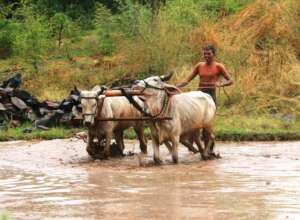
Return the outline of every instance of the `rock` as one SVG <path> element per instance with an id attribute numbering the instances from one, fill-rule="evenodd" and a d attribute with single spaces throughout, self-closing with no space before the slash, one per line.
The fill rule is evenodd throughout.
<path id="1" fill-rule="evenodd" d="M 3 82 L 1 87 L 4 88 L 15 88 L 13 89 L 20 87 L 20 86 L 22 82 L 21 75 L 20 73 L 15 73 L 17 74 L 7 80 Z"/>
<path id="2" fill-rule="evenodd" d="M 6 110 L 5 106 L 1 103 L 0 104 L 0 111 L 6 111 Z"/>
<path id="3" fill-rule="evenodd" d="M 31 128 L 26 128 L 21 131 L 24 133 L 30 133 L 34 130 Z"/>
<path id="4" fill-rule="evenodd" d="M 41 125 L 39 125 L 35 127 L 43 130 L 49 130 L 49 128 L 45 126 Z"/>
<path id="5" fill-rule="evenodd" d="M 80 91 L 75 87 L 71 90 L 69 95 L 60 102 L 54 101 L 47 101 L 41 102 L 27 91 L 19 89 L 21 85 L 22 81 L 20 73 L 16 73 L 14 76 L 7 80 L 2 83 L 2 87 L 0 87 L 0 121 L 18 120 L 20 124 L 22 120 L 28 120 L 34 121 L 34 126 L 44 129 L 55 124 L 62 123 L 66 125 L 75 126 L 80 126 L 82 118 L 80 106 Z"/>
<path id="6" fill-rule="evenodd" d="M 29 107 L 24 103 L 26 102 L 24 102 L 20 99 L 16 97 L 11 97 L 11 101 L 13 105 L 17 107 L 18 109 L 23 110 L 27 109 Z"/>

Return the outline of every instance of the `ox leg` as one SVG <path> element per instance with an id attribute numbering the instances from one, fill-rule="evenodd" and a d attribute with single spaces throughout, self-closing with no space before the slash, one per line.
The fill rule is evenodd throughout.
<path id="1" fill-rule="evenodd" d="M 202 158 L 204 154 L 203 148 L 201 142 L 201 138 L 199 133 L 197 133 L 194 137 L 194 141 L 195 141 L 199 151 L 201 155 Z"/>
<path id="2" fill-rule="evenodd" d="M 162 163 L 161 158 L 160 160 L 159 146 L 159 142 L 157 138 L 152 135 L 152 139 L 153 153 L 154 161 L 156 165 L 158 165 Z"/>
<path id="3" fill-rule="evenodd" d="M 140 147 L 141 151 L 145 154 L 147 154 L 147 141 L 144 135 L 144 129 L 143 127 L 141 128 L 134 128 L 135 132 L 136 133 L 140 143 Z"/>
<path id="4" fill-rule="evenodd" d="M 110 132 L 106 134 L 105 139 L 105 145 L 103 155 L 103 159 L 107 159 L 109 155 L 110 151 L 110 145 L 112 138 L 112 136 L 113 132 Z"/>
<path id="5" fill-rule="evenodd" d="M 179 137 L 174 137 L 171 139 L 172 143 L 172 159 L 174 163 L 178 163 L 178 149 L 179 141 Z"/>
<path id="6" fill-rule="evenodd" d="M 125 148 L 123 136 L 123 131 L 121 130 L 119 130 L 115 132 L 115 136 L 116 142 L 120 150 L 120 152 L 124 153 L 123 152 Z"/>
<path id="7" fill-rule="evenodd" d="M 93 139 L 94 141 L 94 135 L 92 135 L 90 131 L 89 133 L 88 131 L 87 144 L 86 150 L 90 156 L 94 159 L 95 159 L 96 150 L 94 144 Z"/>
<path id="8" fill-rule="evenodd" d="M 219 153 L 217 155 L 214 151 L 215 143 L 215 136 L 213 132 L 212 131 L 210 135 L 211 137 L 211 144 L 209 150 L 210 148 L 210 156 L 211 158 L 215 158 L 220 159 L 221 157 Z"/>
<path id="9" fill-rule="evenodd" d="M 205 147 L 203 157 L 204 160 L 209 159 L 215 158 L 218 157 L 213 151 L 215 143 L 215 137 L 211 128 L 204 128 L 203 131 L 203 136 L 205 144 Z"/>
<path id="10" fill-rule="evenodd" d="M 204 160 L 208 160 L 209 158 L 209 152 L 210 148 L 209 143 L 210 138 L 209 135 L 209 130 L 205 128 L 203 128 L 203 138 L 205 147 L 203 153 L 202 157 Z"/>
<path id="11" fill-rule="evenodd" d="M 168 150 L 171 155 L 172 152 L 172 145 L 167 141 L 164 142 L 164 143 Z"/>
<path id="12" fill-rule="evenodd" d="M 190 140 L 180 139 L 180 143 L 187 147 L 189 151 L 193 152 L 194 153 L 198 153 L 198 151 L 193 145 L 193 140 L 189 141 Z"/>

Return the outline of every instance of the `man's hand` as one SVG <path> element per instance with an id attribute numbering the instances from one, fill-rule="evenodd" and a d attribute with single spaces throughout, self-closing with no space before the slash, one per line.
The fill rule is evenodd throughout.
<path id="1" fill-rule="evenodd" d="M 183 87 L 188 84 L 187 82 L 183 81 L 184 82 L 179 82 L 174 85 L 179 88 Z"/>
<path id="2" fill-rule="evenodd" d="M 222 87 L 223 85 L 223 83 L 221 82 L 216 82 L 215 85 L 215 87 Z"/>
<path id="3" fill-rule="evenodd" d="M 230 78 L 230 80 L 220 81 L 216 82 L 215 86 L 218 87 L 224 87 L 229 86 L 233 84 L 233 82 Z"/>

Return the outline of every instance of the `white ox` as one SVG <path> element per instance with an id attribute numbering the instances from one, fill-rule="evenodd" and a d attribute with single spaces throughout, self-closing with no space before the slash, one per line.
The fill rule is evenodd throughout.
<path id="1" fill-rule="evenodd" d="M 143 80 L 135 81 L 133 88 L 136 89 L 140 89 L 146 92 L 150 96 L 145 96 L 145 101 L 152 115 L 168 116 L 172 117 L 172 120 L 165 120 L 152 122 L 151 130 L 152 142 L 154 153 L 154 161 L 158 164 L 161 162 L 159 152 L 159 145 L 168 141 L 171 141 L 172 155 L 173 163 L 178 163 L 178 146 L 180 141 L 187 138 L 192 137 L 191 142 L 195 141 L 204 160 L 213 156 L 214 138 L 213 130 L 216 111 L 216 106 L 211 96 L 200 91 L 195 91 L 183 93 L 176 87 L 165 83 L 171 76 L 165 77 L 154 76 Z M 204 136 L 205 146 L 204 152 L 201 148 L 199 130 L 204 128 L 205 138 Z"/>
<path id="2" fill-rule="evenodd" d="M 89 154 L 93 157 L 95 153 L 93 146 L 93 141 L 96 136 L 99 142 L 105 138 L 104 156 L 106 157 L 109 155 L 110 145 L 114 133 L 117 144 L 123 152 L 124 147 L 123 136 L 123 131 L 129 127 L 133 127 L 139 139 L 141 151 L 144 153 L 147 153 L 147 145 L 146 140 L 144 136 L 144 126 L 142 121 L 99 121 L 98 118 L 137 118 L 141 117 L 141 113 L 134 108 L 125 97 L 106 97 L 102 95 L 95 88 L 91 91 L 81 91 L 80 98 L 81 96 L 81 104 L 82 108 L 83 122 L 88 128 L 88 137 L 87 150 Z"/>

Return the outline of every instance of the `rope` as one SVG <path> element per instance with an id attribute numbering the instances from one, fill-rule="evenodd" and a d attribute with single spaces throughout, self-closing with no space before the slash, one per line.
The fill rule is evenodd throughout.
<path id="1" fill-rule="evenodd" d="M 147 88 L 151 88 L 159 90 L 164 90 L 166 94 L 164 97 L 163 106 L 158 114 L 154 115 L 151 114 L 147 112 L 134 100 L 133 96 L 127 93 L 124 87 L 120 89 L 122 93 L 135 108 L 143 114 L 154 119 L 161 115 L 165 110 L 169 102 L 169 98 L 167 92 L 166 93 L 165 89 L 152 86 L 150 84 L 146 83 L 145 82 L 146 86 L 144 89 L 145 90 Z M 147 87 L 148 86 L 150 87 Z"/>

